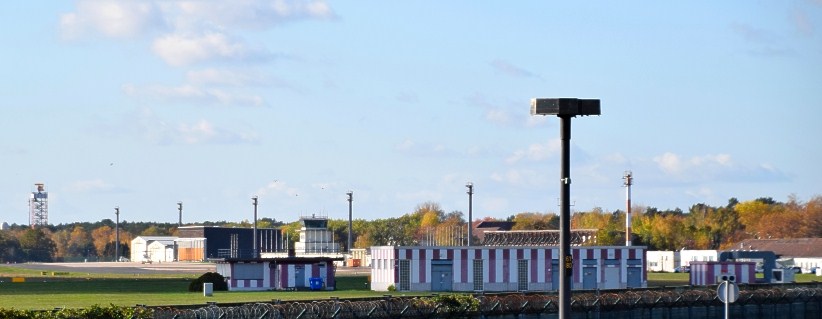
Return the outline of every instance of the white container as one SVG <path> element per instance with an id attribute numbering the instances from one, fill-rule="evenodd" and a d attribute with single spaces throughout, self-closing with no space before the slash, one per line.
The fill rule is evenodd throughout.
<path id="1" fill-rule="evenodd" d="M 818 276 L 822 276 L 822 267 L 817 267 L 816 270 L 816 275 Z"/>
<path id="2" fill-rule="evenodd" d="M 211 297 L 213 294 L 213 283 L 203 283 L 203 295 L 207 297 Z"/>

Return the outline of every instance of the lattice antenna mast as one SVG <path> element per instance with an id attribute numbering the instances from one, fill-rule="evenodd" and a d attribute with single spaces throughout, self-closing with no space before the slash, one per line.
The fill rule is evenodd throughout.
<path id="1" fill-rule="evenodd" d="M 29 216 L 29 223 L 32 228 L 39 226 L 44 226 L 48 225 L 48 192 L 46 191 L 43 183 L 35 183 L 35 191 L 32 192 L 29 199 L 29 205 L 30 209 Z"/>

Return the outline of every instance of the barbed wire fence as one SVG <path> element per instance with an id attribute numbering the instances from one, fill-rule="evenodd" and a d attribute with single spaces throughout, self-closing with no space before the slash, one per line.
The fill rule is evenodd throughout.
<path id="1" fill-rule="evenodd" d="M 531 318 L 555 318 L 558 310 L 558 295 L 549 293 L 514 293 L 510 294 L 478 294 L 473 296 L 479 303 L 473 310 L 470 305 L 456 306 L 442 303 L 434 296 L 404 297 L 390 297 L 368 300 L 351 300 L 333 299 L 309 302 L 301 301 L 255 303 L 232 306 L 218 306 L 214 304 L 194 309 L 183 309 L 171 307 L 146 307 L 144 314 L 151 315 L 145 318 L 168 319 L 231 319 L 235 318 L 276 319 L 322 319 L 457 318 L 500 318 L 513 315 Z M 571 307 L 575 317 L 598 318 L 700 318 L 721 316 L 723 305 L 717 297 L 715 287 L 692 288 L 574 292 Z M 793 318 L 822 318 L 822 287 L 817 285 L 805 287 L 754 287 L 741 290 L 739 297 L 731 307 L 735 317 L 756 318 L 788 317 Z"/>

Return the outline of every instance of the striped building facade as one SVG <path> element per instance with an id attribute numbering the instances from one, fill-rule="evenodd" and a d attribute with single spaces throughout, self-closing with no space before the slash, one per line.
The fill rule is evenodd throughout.
<path id="1" fill-rule="evenodd" d="M 755 273 L 756 262 L 746 262 L 726 261 L 722 262 L 716 261 L 691 261 L 690 280 L 690 285 L 715 285 L 721 282 L 717 278 L 724 275 L 734 275 L 736 283 L 741 283 L 748 284 L 756 282 Z"/>
<path id="2" fill-rule="evenodd" d="M 310 288 L 310 278 L 322 278 L 323 284 L 322 290 L 335 290 L 335 269 L 332 258 L 317 257 L 309 258 L 292 257 L 290 258 L 243 260 L 226 260 L 217 264 L 217 272 L 224 276 L 228 282 L 229 291 L 253 291 L 276 290 L 301 290 Z"/>
<path id="3" fill-rule="evenodd" d="M 545 247 L 399 247 L 384 246 L 371 248 L 371 288 L 376 291 L 385 291 L 392 285 L 399 291 L 538 291 L 557 290 L 559 286 L 558 267 L 559 248 L 551 246 Z M 646 247 L 633 246 L 628 247 L 591 246 L 587 247 L 573 247 L 572 289 L 615 289 L 647 286 L 645 259 Z"/>

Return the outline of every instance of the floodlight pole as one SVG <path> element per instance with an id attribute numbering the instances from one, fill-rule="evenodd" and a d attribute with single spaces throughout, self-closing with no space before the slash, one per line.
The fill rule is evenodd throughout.
<path id="1" fill-rule="evenodd" d="M 562 258 L 559 277 L 560 283 L 559 299 L 560 303 L 559 308 L 559 319 L 571 318 L 570 314 L 571 288 L 573 260 L 572 254 L 570 248 L 570 186 L 571 182 L 570 175 L 570 150 L 571 128 L 571 115 L 560 116 L 561 162 L 561 183 L 560 196 L 561 200 L 560 223 L 560 250 L 559 254 Z"/>
<path id="2" fill-rule="evenodd" d="M 600 101 L 591 99 L 561 98 L 557 99 L 531 99 L 531 115 L 557 115 L 560 119 L 561 159 L 560 198 L 560 240 L 559 295 L 559 319 L 570 319 L 571 303 L 571 287 L 573 264 L 573 259 L 570 248 L 570 155 L 571 119 L 576 116 L 600 115 Z"/>
<path id="3" fill-rule="evenodd" d="M 255 258 L 259 257 L 258 251 L 257 234 L 257 212 L 258 198 L 255 194 L 252 198 L 254 210 L 253 211 L 254 218 L 253 223 L 253 257 Z"/>
<path id="4" fill-rule="evenodd" d="M 467 189 L 468 189 L 467 194 L 469 195 L 468 216 L 467 231 L 468 229 L 467 236 L 467 246 L 471 247 L 472 233 L 472 203 L 473 187 L 473 183 L 469 181 L 466 185 Z"/>
<path id="5" fill-rule="evenodd" d="M 178 227 L 181 227 L 182 225 L 182 210 L 183 204 L 180 200 L 177 204 L 178 208 Z"/>
<path id="6" fill-rule="evenodd" d="M 119 246 L 120 242 L 119 235 L 119 206 L 115 206 L 116 223 L 116 227 L 115 248 L 115 262 L 119 262 L 120 252 Z"/>
<path id="7" fill-rule="evenodd" d="M 346 193 L 349 206 L 348 232 L 347 249 L 350 254 L 352 247 L 352 209 L 353 195 L 353 191 L 349 191 Z"/>

